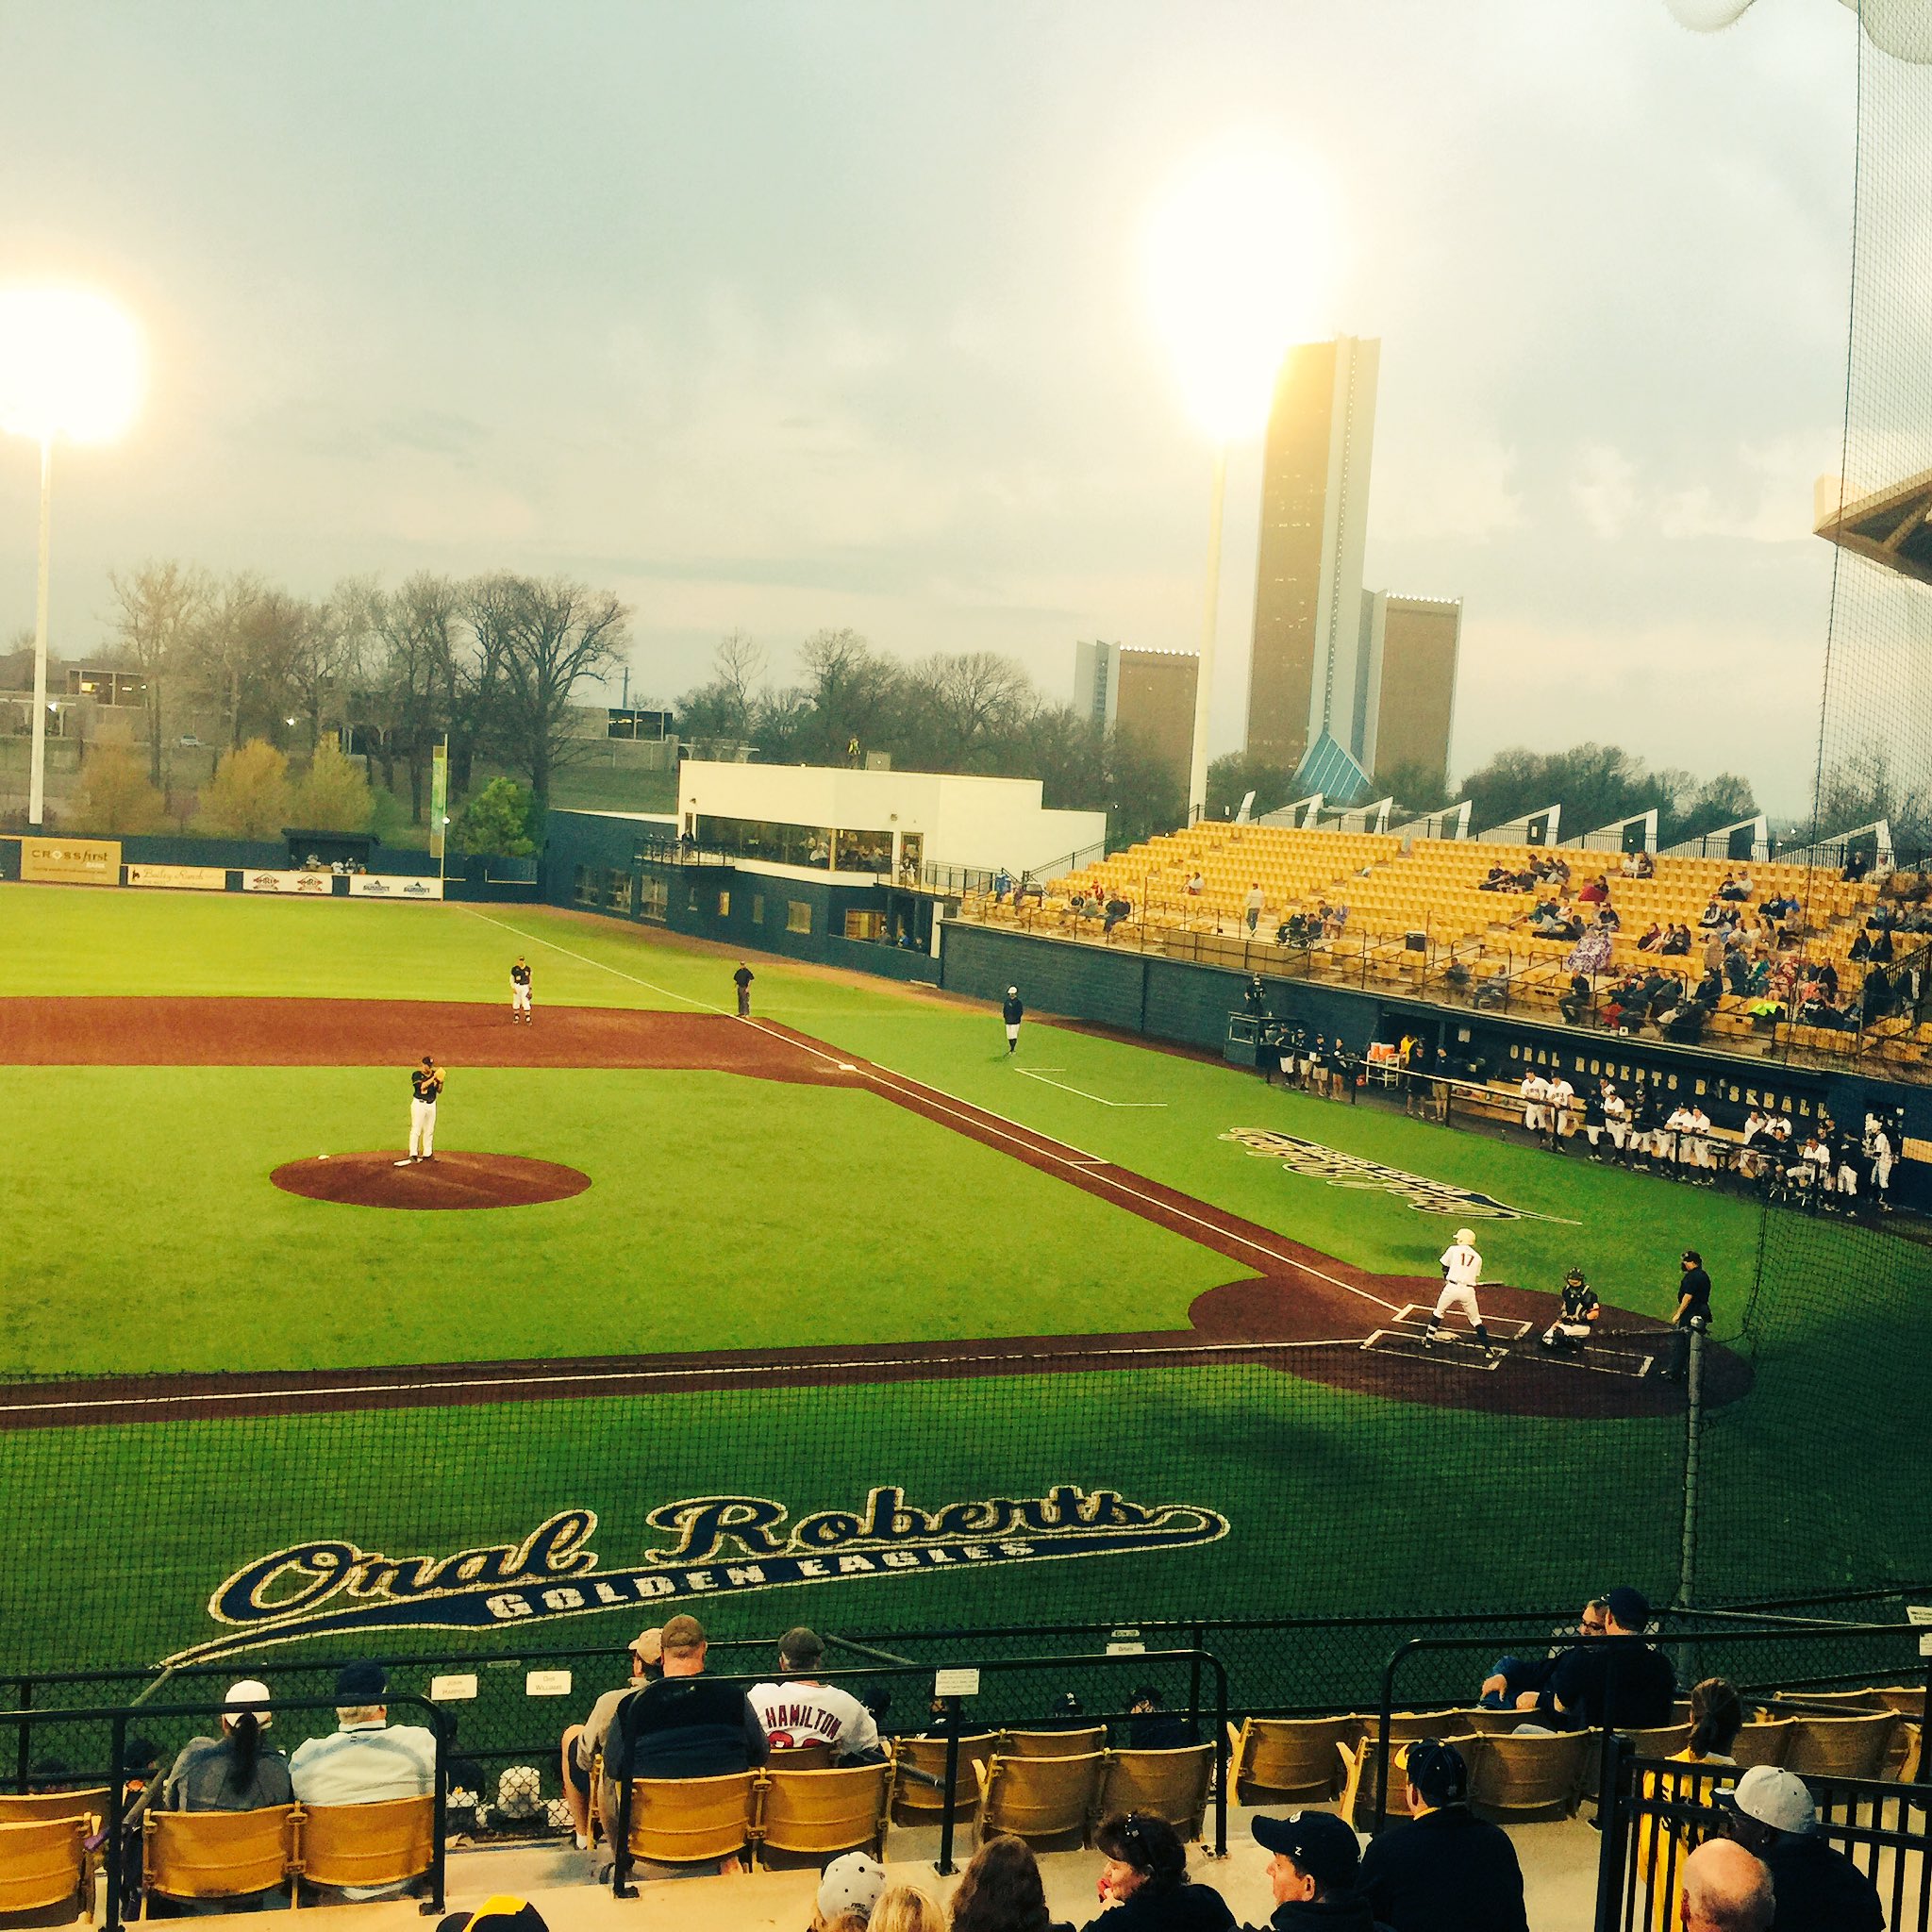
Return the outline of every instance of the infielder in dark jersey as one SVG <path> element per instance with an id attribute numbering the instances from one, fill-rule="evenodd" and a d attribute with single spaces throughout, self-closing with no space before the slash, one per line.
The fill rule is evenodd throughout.
<path id="1" fill-rule="evenodd" d="M 532 972 L 525 957 L 520 954 L 508 972 L 512 986 L 512 1021 L 531 1024 L 533 1020 L 531 1002 Z"/>
<path id="2" fill-rule="evenodd" d="M 1572 1268 L 1566 1276 L 1561 1296 L 1561 1308 L 1557 1318 L 1540 1339 L 1541 1348 L 1553 1351 L 1573 1349 L 1588 1341 L 1602 1312 L 1599 1299 L 1579 1268 Z"/>
<path id="3" fill-rule="evenodd" d="M 408 1156 L 399 1165 L 433 1158 L 433 1143 L 437 1105 L 444 1080 L 443 1071 L 436 1067 L 431 1056 L 425 1055 L 410 1074 L 412 1091 Z"/>

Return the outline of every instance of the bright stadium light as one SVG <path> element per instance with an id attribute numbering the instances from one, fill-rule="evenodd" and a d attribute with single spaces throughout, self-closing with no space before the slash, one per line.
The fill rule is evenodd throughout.
<path id="1" fill-rule="evenodd" d="M 144 358 L 139 330 L 129 316 L 103 297 L 84 291 L 40 288 L 0 289 L 0 431 L 31 438 L 41 448 L 41 506 L 36 618 L 35 681 L 28 820 L 38 829 L 44 822 L 45 722 L 50 709 L 46 692 L 53 445 L 58 438 L 83 444 L 109 441 L 125 431 L 138 409 L 144 383 Z"/>
<path id="2" fill-rule="evenodd" d="M 1228 443 L 1258 434 L 1265 424 L 1279 369 L 1289 345 L 1316 332 L 1319 311 L 1331 277 L 1332 220 L 1330 197 L 1317 175 L 1276 142 L 1252 138 L 1228 141 L 1203 154 L 1170 185 L 1152 209 L 1145 236 L 1144 271 L 1149 312 L 1174 362 L 1188 412 L 1214 438 L 1208 555 L 1189 784 L 1190 818 L 1206 813 L 1208 735 L 1217 624 L 1222 521 Z"/>

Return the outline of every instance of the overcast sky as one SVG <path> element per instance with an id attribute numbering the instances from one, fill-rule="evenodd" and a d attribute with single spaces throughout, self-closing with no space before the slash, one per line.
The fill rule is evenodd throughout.
<path id="1" fill-rule="evenodd" d="M 1190 156 L 1233 128 L 1278 136 L 1333 182 L 1341 251 L 1327 324 L 1383 341 L 1367 557 L 1370 584 L 1467 600 L 1453 764 L 1465 772 L 1504 743 L 1613 739 L 1657 762 L 1743 770 L 1774 809 L 1808 795 L 1830 554 L 1809 532 L 1811 479 L 1839 463 L 1856 22 L 1828 0 L 1767 0 L 1723 35 L 1686 33 L 1657 0 L 1190 0 L 1186 5 L 689 0 L 687 5 L 0 0 L 0 281 L 78 278 L 113 293 L 142 319 L 154 365 L 146 410 L 125 443 L 67 456 L 58 470 L 54 631 L 61 652 L 92 651 L 106 630 L 106 571 L 156 556 L 261 571 L 310 594 L 347 573 L 507 567 L 613 586 L 635 607 L 632 692 L 669 698 L 700 679 L 723 631 L 753 631 L 783 672 L 809 630 L 850 624 L 895 653 L 996 648 L 1066 697 L 1078 637 L 1191 649 L 1198 627 L 1209 460 L 1141 308 L 1140 245 L 1148 204 Z M 1258 458 L 1245 450 L 1231 468 L 1216 750 L 1239 741 L 1252 608 Z M 35 457 L 0 444 L 0 640 L 32 623 Z"/>

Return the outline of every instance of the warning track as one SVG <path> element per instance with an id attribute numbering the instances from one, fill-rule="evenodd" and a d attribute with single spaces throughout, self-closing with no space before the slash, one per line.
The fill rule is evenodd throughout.
<path id="1" fill-rule="evenodd" d="M 710 1388 L 924 1380 L 991 1374 L 1097 1372 L 1193 1362 L 1257 1362 L 1357 1392 L 1502 1414 L 1585 1418 L 1662 1415 L 1681 1406 L 1681 1396 L 1654 1377 L 1592 1373 L 1576 1362 L 1544 1358 L 1530 1341 L 1491 1374 L 1456 1373 L 1454 1346 L 1441 1360 L 1363 1344 L 1412 1304 L 1433 1300 L 1435 1281 L 1374 1275 L 1102 1158 L 779 1025 L 716 1015 L 598 1008 L 543 1008 L 533 1026 L 512 1025 L 505 1007 L 427 1002 L 0 999 L 0 1065 L 408 1065 L 426 1051 L 452 1067 L 638 1068 L 705 1071 L 860 1090 L 981 1142 L 1226 1257 L 1242 1275 L 1195 1299 L 1186 1330 L 310 1372 L 69 1379 L 0 1388 L 0 1429 L 202 1417 L 554 1399 Z M 1555 1298 L 1490 1283 L 1481 1291 L 1486 1313 L 1539 1331 L 1555 1314 Z M 1715 1345 L 1707 1351 L 1707 1401 L 1733 1401 L 1750 1387 L 1749 1366 Z M 1649 1353 L 1663 1324 L 1608 1309 L 1606 1324 Z"/>

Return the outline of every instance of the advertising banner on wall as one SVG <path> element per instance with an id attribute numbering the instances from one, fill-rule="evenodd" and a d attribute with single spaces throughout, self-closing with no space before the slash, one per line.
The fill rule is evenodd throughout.
<path id="1" fill-rule="evenodd" d="M 313 896 L 330 896 L 335 876 L 327 872 L 317 873 L 295 870 L 261 870 L 245 872 L 242 876 L 243 890 L 247 891 Z"/>
<path id="2" fill-rule="evenodd" d="M 227 870 L 221 867 L 130 863 L 126 870 L 126 882 L 129 886 L 212 891 L 224 891 L 226 888 Z"/>
<path id="3" fill-rule="evenodd" d="M 26 881 L 116 885 L 120 883 L 121 847 L 120 841 L 90 841 L 27 836 L 21 840 L 21 878 Z"/>
<path id="4" fill-rule="evenodd" d="M 386 875 L 367 874 L 352 874 L 349 877 L 349 896 L 401 900 L 440 900 L 443 895 L 443 881 L 440 878 L 413 875 Z"/>

